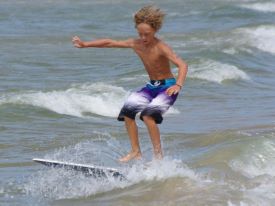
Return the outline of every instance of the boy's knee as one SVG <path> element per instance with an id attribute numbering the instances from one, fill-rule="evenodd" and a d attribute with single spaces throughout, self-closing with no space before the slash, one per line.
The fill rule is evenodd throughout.
<path id="1" fill-rule="evenodd" d="M 147 112 L 142 112 L 140 118 L 142 120 L 146 123 L 146 122 L 148 123 L 153 122 L 157 124 L 161 124 L 163 119 L 161 113 L 157 112 L 153 113 L 151 112 L 150 114 L 150 111 L 147 115 Z"/>
<path id="2" fill-rule="evenodd" d="M 144 122 L 155 122 L 155 120 L 150 116 L 144 115 L 142 118 Z"/>
<path id="3" fill-rule="evenodd" d="M 135 122 L 135 119 L 125 116 L 124 117 L 124 121 L 127 122 Z"/>

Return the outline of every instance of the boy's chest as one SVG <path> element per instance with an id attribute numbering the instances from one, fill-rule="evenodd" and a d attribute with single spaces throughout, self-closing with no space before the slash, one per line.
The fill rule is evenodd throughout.
<path id="1" fill-rule="evenodd" d="M 159 61 L 163 59 L 163 55 L 156 49 L 137 49 L 136 52 L 143 61 L 150 62 L 154 62 Z"/>

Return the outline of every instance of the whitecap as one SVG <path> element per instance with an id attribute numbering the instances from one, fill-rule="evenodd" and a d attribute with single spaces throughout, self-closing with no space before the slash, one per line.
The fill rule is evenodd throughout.
<path id="1" fill-rule="evenodd" d="M 191 78 L 200 79 L 208 81 L 217 83 L 221 83 L 226 80 L 248 80 L 250 79 L 248 75 L 243 71 L 239 69 L 235 66 L 228 64 L 221 63 L 213 60 L 201 60 L 199 63 L 191 65 L 190 68 L 188 76 Z"/>
<path id="2" fill-rule="evenodd" d="M 241 173 L 245 176 L 250 178 L 254 178 L 263 175 L 269 175 L 273 177 L 275 177 L 275 145 L 273 141 L 269 140 L 264 140 L 260 139 L 253 142 L 251 142 L 238 158 L 234 159 L 230 162 L 230 165 L 232 169 Z"/>
<path id="3" fill-rule="evenodd" d="M 44 108 L 57 113 L 62 114 L 70 115 L 80 117 L 84 117 L 86 113 L 91 113 L 104 116 L 113 117 L 117 116 L 122 105 L 124 99 L 127 94 L 127 91 L 120 87 L 105 84 L 101 83 L 95 84 L 74 85 L 73 87 L 66 90 L 45 92 L 37 91 L 39 92 L 28 92 L 20 94 L 15 94 L 7 95 L 0 97 L 0 104 L 8 103 L 19 104 L 24 104 Z"/>
<path id="4" fill-rule="evenodd" d="M 266 26 L 261 26 L 254 28 L 239 29 L 238 32 L 242 33 L 245 37 L 248 40 L 246 40 L 251 46 L 256 47 L 256 48 L 268 53 L 275 54 L 275 26 L 273 25 L 264 25 Z"/>
<path id="5" fill-rule="evenodd" d="M 249 9 L 258 11 L 263 12 L 275 12 L 275 3 L 267 2 L 265 3 L 261 3 L 245 4 L 241 5 L 241 7 Z"/>

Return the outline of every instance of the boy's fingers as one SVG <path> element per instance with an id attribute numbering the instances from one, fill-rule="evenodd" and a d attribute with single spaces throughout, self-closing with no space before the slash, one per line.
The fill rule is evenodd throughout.
<path id="1" fill-rule="evenodd" d="M 167 93 L 170 97 L 170 89 L 169 87 L 166 91 L 166 95 Z"/>
<path id="2" fill-rule="evenodd" d="M 167 93 L 170 97 L 173 93 L 173 89 L 172 88 L 168 88 L 167 91 Z"/>
<path id="3" fill-rule="evenodd" d="M 167 89 L 166 92 L 169 96 L 173 96 L 171 95 L 176 94 L 179 92 L 176 88 L 175 90 L 174 87 L 171 87 Z"/>
<path id="4" fill-rule="evenodd" d="M 75 35 L 72 39 L 72 41 L 76 41 L 80 40 L 80 38 L 76 36 Z"/>

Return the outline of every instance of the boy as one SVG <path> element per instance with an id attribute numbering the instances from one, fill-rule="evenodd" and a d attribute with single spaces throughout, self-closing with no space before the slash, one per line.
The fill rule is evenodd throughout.
<path id="1" fill-rule="evenodd" d="M 131 142 L 131 151 L 125 156 L 119 159 L 120 162 L 127 162 L 133 159 L 141 159 L 142 154 L 139 146 L 138 131 L 135 119 L 136 114 L 141 112 L 140 119 L 143 120 L 146 125 L 153 145 L 154 155 L 155 159 L 162 159 L 163 155 L 162 152 L 159 129 L 157 125 L 162 122 L 162 114 L 168 110 L 171 105 L 175 102 L 176 98 L 184 83 L 187 72 L 187 64 L 179 57 L 175 54 L 169 46 L 155 36 L 156 32 L 161 28 L 163 19 L 165 14 L 157 8 L 153 6 L 145 6 L 138 11 L 134 16 L 135 24 L 139 37 L 140 38 L 119 41 L 108 39 L 100 39 L 88 42 L 84 42 L 77 36 L 73 37 L 73 43 L 75 47 L 80 48 L 92 47 L 105 48 L 132 48 L 136 54 L 140 57 L 149 76 L 150 82 L 140 90 L 131 94 L 126 101 L 118 117 L 118 121 L 125 121 L 125 125 Z M 178 67 L 178 76 L 176 81 L 171 71 L 169 63 L 170 61 Z"/>

